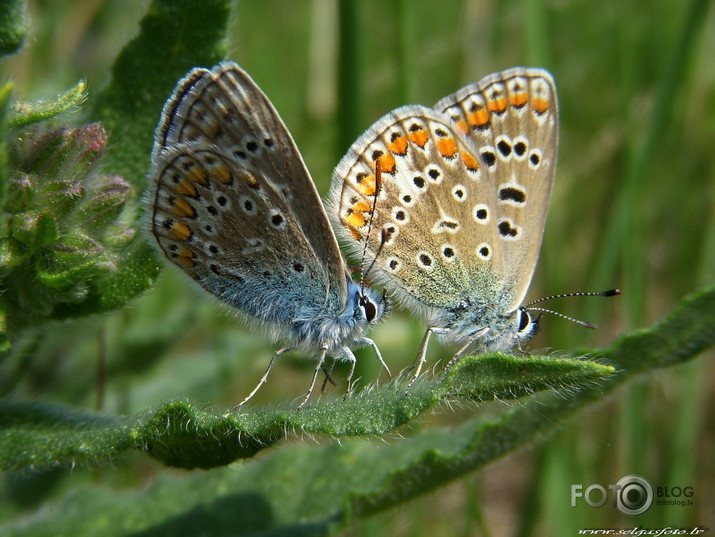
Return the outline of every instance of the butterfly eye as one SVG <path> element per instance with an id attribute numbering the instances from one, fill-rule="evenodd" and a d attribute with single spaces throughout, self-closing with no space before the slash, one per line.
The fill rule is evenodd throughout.
<path id="1" fill-rule="evenodd" d="M 518 329 L 520 333 L 525 331 L 529 328 L 532 323 L 532 320 L 528 312 L 520 310 L 520 317 Z"/>
<path id="2" fill-rule="evenodd" d="M 363 295 L 359 300 L 359 304 L 362 308 L 364 312 L 366 318 L 369 323 L 376 317 L 377 311 L 375 304 L 367 297 Z"/>

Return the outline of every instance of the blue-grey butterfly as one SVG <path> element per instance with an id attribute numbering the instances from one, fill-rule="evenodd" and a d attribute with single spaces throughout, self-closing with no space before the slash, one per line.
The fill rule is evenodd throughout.
<path id="1" fill-rule="evenodd" d="M 209 293 L 268 330 L 272 338 L 287 344 L 275 353 L 261 381 L 241 404 L 251 398 L 266 379 L 275 357 L 292 349 L 314 354 L 318 360 L 309 390 L 300 406 L 307 402 L 327 355 L 353 363 L 347 383 L 349 388 L 356 360 L 351 348 L 370 344 L 384 366 L 378 347 L 364 333 L 385 315 L 388 304 L 383 296 L 351 279 L 313 182 L 292 137 L 272 104 L 251 78 L 233 62 L 222 62 L 212 69 L 194 68 L 179 83 L 165 105 L 155 135 L 151 173 L 154 183 L 150 198 L 150 228 L 161 252 Z"/>
<path id="2" fill-rule="evenodd" d="M 414 105 L 399 108 L 377 121 L 353 145 L 334 171 L 330 211 L 334 227 L 352 250 L 361 251 L 366 242 L 367 258 L 375 260 L 375 279 L 396 295 L 399 302 L 426 319 L 428 328 L 419 351 L 417 375 L 423 363 L 430 334 L 461 345 L 450 365 L 473 344 L 484 351 L 507 350 L 531 337 L 537 324 L 528 309 L 532 304 L 522 305 L 537 262 L 550 198 L 558 143 L 558 109 L 554 80 L 546 70 L 530 68 L 512 68 L 486 77 L 439 101 L 434 108 Z M 377 200 L 372 203 L 375 182 L 380 186 Z"/>

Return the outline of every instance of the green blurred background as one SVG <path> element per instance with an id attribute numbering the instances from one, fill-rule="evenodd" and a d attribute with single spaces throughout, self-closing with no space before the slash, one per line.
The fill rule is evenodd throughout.
<path id="1" fill-rule="evenodd" d="M 521 0 L 395 1 L 273 0 L 235 3 L 229 38 L 229 57 L 247 70 L 271 99 L 296 139 L 321 194 L 327 193 L 332 169 L 355 138 L 387 111 L 407 103 L 429 104 L 493 71 L 517 65 L 546 67 L 556 78 L 560 101 L 561 141 L 554 191 L 540 261 L 528 296 L 622 287 L 625 295 L 612 299 L 568 299 L 549 306 L 601 326 L 594 332 L 556 318 L 546 318 L 530 350 L 570 353 L 606 345 L 618 335 L 658 320 L 684 296 L 715 279 L 715 16 L 708 1 Z M 715 525 L 715 405 L 712 360 L 703 359 L 641 379 L 563 426 L 542 445 L 512 455 L 485 470 L 400 508 L 354 525 L 354 535 L 569 535 L 584 527 L 631 527 L 634 522 L 612 508 L 570 507 L 571 484 L 611 484 L 627 474 L 641 474 L 655 485 L 694 486 L 694 507 L 653 507 L 637 521 L 640 527 Z M 134 413 L 171 398 L 184 397 L 211 407 L 228 408 L 245 396 L 261 375 L 274 351 L 267 338 L 248 329 L 195 289 L 178 270 L 167 269 L 151 291 L 121 312 L 45 327 L 21 343 L 22 351 L 1 371 L 4 396 L 53 401 L 116 413 Z M 23 99 L 51 97 L 85 77 L 91 95 L 108 82 L 108 68 L 124 44 L 132 38 L 147 7 L 146 0 L 47 0 L 28 2 L 29 39 L 23 51 L 2 61 L 2 78 L 15 80 L 15 95 Z M 138 488 L 166 469 L 142 455 L 124 456 L 109 467 L 1 476 L 0 518 L 38 509 L 53 493 L 96 481 L 117 487 Z M 372 334 L 394 372 L 412 363 L 424 326 L 397 310 Z M 299 398 L 307 387 L 313 363 L 303 356 L 283 356 L 255 400 L 256 405 Z M 380 372 L 371 350 L 358 351 L 360 385 L 371 384 Z M 420 422 L 427 427 L 458 422 L 476 409 L 446 409 Z M 449 348 L 430 346 L 430 364 L 449 355 Z M 475 410 L 487 414 L 503 411 L 494 403 Z M 106 382 L 97 384 L 99 362 L 105 363 Z M 342 395 L 343 383 L 325 396 Z M 344 367 L 334 377 L 344 380 Z"/>

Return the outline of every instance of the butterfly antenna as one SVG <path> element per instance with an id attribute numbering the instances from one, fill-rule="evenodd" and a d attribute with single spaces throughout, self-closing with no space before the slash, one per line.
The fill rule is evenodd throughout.
<path id="1" fill-rule="evenodd" d="M 538 303 L 554 299 L 569 297 L 598 296 L 609 297 L 619 295 L 623 292 L 621 289 L 611 289 L 606 291 L 596 292 L 581 292 L 552 295 L 535 300 L 523 306 L 522 309 L 527 309 L 531 306 Z"/>
<path id="2" fill-rule="evenodd" d="M 543 313 L 548 313 L 564 319 L 568 320 L 585 327 L 595 329 L 599 327 L 595 324 L 583 321 L 563 314 L 555 311 L 543 308 L 529 308 L 523 307 L 521 311 L 537 311 Z"/>
<path id="3" fill-rule="evenodd" d="M 569 297 L 594 296 L 610 297 L 622 294 L 622 289 L 611 289 L 606 291 L 596 292 L 586 292 L 568 293 L 549 296 L 538 299 L 525 305 L 520 308 L 523 311 L 537 311 L 543 313 L 548 313 L 564 319 L 568 320 L 585 327 L 594 329 L 598 328 L 597 325 L 571 317 L 555 311 L 538 307 L 531 307 L 535 304 L 553 299 Z"/>
<path id="4" fill-rule="evenodd" d="M 378 196 L 381 188 L 381 166 L 379 160 L 375 160 L 375 188 L 372 205 L 368 222 L 368 226 L 366 235 L 366 239 L 363 246 L 362 259 L 361 282 L 361 289 L 364 289 L 365 283 L 365 278 L 367 274 L 373 267 L 380 252 L 386 241 L 386 235 L 384 230 L 382 230 L 380 241 L 380 245 L 373 260 L 367 270 L 365 270 L 365 259 L 366 259 L 368 243 L 372 228 Z"/>
<path id="5" fill-rule="evenodd" d="M 374 266 L 387 239 L 387 232 L 383 229 L 380 236 L 380 244 L 376 252 L 375 256 L 366 270 L 364 270 L 362 275 L 363 279 L 364 279 Z"/>

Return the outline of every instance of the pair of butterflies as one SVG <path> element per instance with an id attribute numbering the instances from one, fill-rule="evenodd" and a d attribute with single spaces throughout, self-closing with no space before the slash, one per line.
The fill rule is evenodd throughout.
<path id="1" fill-rule="evenodd" d="M 483 350 L 507 350 L 532 336 L 536 325 L 523 302 L 538 258 L 550 196 L 557 149 L 558 109 L 552 76 L 542 69 L 514 68 L 487 77 L 439 101 L 433 109 L 415 105 L 402 107 L 381 118 L 355 142 L 335 170 L 328 206 L 333 225 L 350 250 L 374 267 L 369 273 L 405 306 L 425 318 L 428 328 L 418 354 L 418 375 L 431 333 L 461 346 L 453 361 L 473 345 Z M 273 338 L 287 342 L 272 358 L 294 348 L 318 357 L 307 401 L 327 356 L 356 364 L 352 348 L 370 344 L 383 364 L 378 347 L 364 334 L 388 312 L 387 298 L 351 278 L 313 181 L 292 138 L 273 105 L 249 76 L 233 62 L 222 62 L 212 69 L 194 68 L 178 84 L 164 108 L 155 136 L 151 172 L 156 185 L 151 203 L 151 229 L 162 253 L 208 292 L 266 328 Z M 266 379 L 269 369 L 248 400 Z"/>

